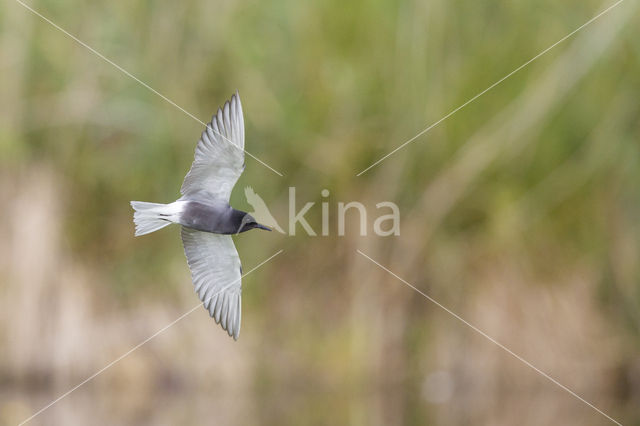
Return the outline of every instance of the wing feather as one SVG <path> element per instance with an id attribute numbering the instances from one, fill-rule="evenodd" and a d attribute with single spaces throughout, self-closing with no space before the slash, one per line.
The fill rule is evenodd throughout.
<path id="1" fill-rule="evenodd" d="M 196 146 L 194 160 L 190 170 L 186 176 L 181 189 L 183 196 L 198 195 L 210 198 L 221 199 L 228 202 L 233 188 L 244 168 L 244 126 L 243 113 L 239 95 L 237 91 L 217 112 L 207 126 Z"/>
<path id="2" fill-rule="evenodd" d="M 237 340 L 240 331 L 241 321 L 241 275 L 240 260 L 231 236 L 198 231 L 190 228 L 182 227 L 182 237 L 185 253 L 190 269 L 195 289 L 204 306 L 215 320 L 231 336 Z"/>

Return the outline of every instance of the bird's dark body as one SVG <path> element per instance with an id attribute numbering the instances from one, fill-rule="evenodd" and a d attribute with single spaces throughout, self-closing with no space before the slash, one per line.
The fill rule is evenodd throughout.
<path id="1" fill-rule="evenodd" d="M 235 234 L 247 231 L 254 228 L 251 223 L 256 221 L 245 212 L 232 208 L 228 203 L 208 203 L 197 201 L 187 201 L 182 211 L 180 218 L 180 224 L 187 227 L 201 231 L 219 234 Z"/>

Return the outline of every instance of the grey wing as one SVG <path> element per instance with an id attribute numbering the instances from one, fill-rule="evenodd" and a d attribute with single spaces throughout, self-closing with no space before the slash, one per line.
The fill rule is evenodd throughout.
<path id="1" fill-rule="evenodd" d="M 182 184 L 181 193 L 185 196 L 199 194 L 218 199 L 228 202 L 233 188 L 244 168 L 244 125 L 242 108 L 238 92 L 235 93 L 213 117 L 197 144 L 194 161 Z"/>
<path id="2" fill-rule="evenodd" d="M 182 227 L 182 239 L 195 290 L 203 304 L 215 321 L 236 340 L 239 335 L 241 323 L 241 266 L 239 257 L 231 236 L 197 231 L 190 228 Z"/>

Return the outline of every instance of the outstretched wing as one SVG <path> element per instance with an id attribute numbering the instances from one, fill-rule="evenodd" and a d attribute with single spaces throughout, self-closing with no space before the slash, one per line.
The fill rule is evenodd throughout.
<path id="1" fill-rule="evenodd" d="M 197 144 L 195 152 L 195 158 L 190 170 L 186 176 L 180 192 L 185 196 L 198 194 L 228 202 L 233 188 L 244 168 L 244 125 L 242 108 L 238 92 L 235 93 L 213 117 Z"/>
<path id="2" fill-rule="evenodd" d="M 198 231 L 190 228 L 182 227 L 182 238 L 186 257 L 191 271 L 193 284 L 198 295 L 204 306 L 215 320 L 231 336 L 236 340 L 239 335 L 241 323 L 241 278 L 242 274 L 240 260 L 231 236 Z"/>

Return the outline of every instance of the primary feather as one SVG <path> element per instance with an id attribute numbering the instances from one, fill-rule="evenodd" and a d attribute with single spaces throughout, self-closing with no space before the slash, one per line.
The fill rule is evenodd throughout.
<path id="1" fill-rule="evenodd" d="M 240 260 L 231 236 L 197 231 L 183 226 L 181 233 L 186 257 L 191 271 L 193 284 L 198 295 L 204 306 L 219 325 L 220 324 L 236 341 L 239 335 L 241 323 L 241 269 Z"/>
<path id="2" fill-rule="evenodd" d="M 238 92 L 236 92 L 213 117 L 198 142 L 195 152 L 195 158 L 190 170 L 186 176 L 181 189 L 182 196 L 203 196 L 223 200 L 228 202 L 233 188 L 244 169 L 244 125 L 242 108 Z"/>

